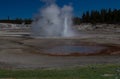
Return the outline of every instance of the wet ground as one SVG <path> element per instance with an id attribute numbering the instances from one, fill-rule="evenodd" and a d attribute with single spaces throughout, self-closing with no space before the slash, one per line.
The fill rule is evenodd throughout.
<path id="1" fill-rule="evenodd" d="M 37 39 L 21 37 L 18 36 L 10 37 L 1 36 L 0 39 L 0 68 L 5 68 L 10 69 L 8 68 L 19 69 L 25 69 L 48 68 L 54 68 L 78 66 L 81 66 L 93 64 L 120 64 L 120 35 L 118 34 L 85 34 L 85 36 L 68 38 L 41 38 Z"/>

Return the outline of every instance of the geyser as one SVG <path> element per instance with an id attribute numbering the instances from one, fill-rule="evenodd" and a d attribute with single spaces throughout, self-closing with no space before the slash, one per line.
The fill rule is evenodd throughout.
<path id="1" fill-rule="evenodd" d="M 63 6 L 63 8 L 61 8 L 56 4 L 54 4 L 56 3 L 51 1 L 48 3 L 46 3 L 46 6 L 44 8 L 40 9 L 40 11 L 36 16 L 34 19 L 33 23 L 32 24 L 32 36 L 35 37 L 66 37 L 70 36 L 69 37 L 74 35 L 74 33 L 72 29 L 71 30 L 72 22 L 72 14 L 73 8 L 70 6 L 66 6 L 68 5 Z M 42 1 L 46 2 L 48 1 L 44 0 Z"/>

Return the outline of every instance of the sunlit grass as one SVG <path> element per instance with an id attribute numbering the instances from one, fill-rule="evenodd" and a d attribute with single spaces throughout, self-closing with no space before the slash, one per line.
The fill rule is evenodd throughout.
<path id="1" fill-rule="evenodd" d="M 58 69 L 46 69 L 30 70 L 7 70 L 1 69 L 0 72 L 0 79 L 8 78 L 19 79 L 114 79 L 118 77 L 118 79 L 120 78 L 120 77 L 119 73 L 120 75 L 119 69 L 120 71 L 120 65 L 89 65 L 91 66 L 81 67 L 68 68 Z"/>

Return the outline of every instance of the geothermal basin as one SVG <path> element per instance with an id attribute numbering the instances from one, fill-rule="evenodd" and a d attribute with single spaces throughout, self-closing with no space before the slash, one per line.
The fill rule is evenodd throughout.
<path id="1" fill-rule="evenodd" d="M 119 39 L 115 39 L 115 38 L 119 38 L 119 33 L 118 35 L 114 34 L 116 35 L 109 34 L 111 35 L 106 34 L 94 35 L 89 34 L 89 38 L 87 35 L 83 35 L 87 37 L 88 38 L 83 37 L 83 36 L 75 38 L 76 37 L 62 38 L 29 38 L 14 36 L 11 37 L 1 36 L 0 41 L 0 68 L 16 68 L 28 69 L 45 68 L 68 67 L 75 66 L 79 66 L 94 64 L 106 64 L 116 64 L 120 63 L 120 44 Z M 113 37 L 113 39 L 108 39 L 109 37 Z M 99 38 L 99 37 L 103 37 L 103 39 Z M 96 38 L 96 36 L 100 36 L 98 37 Z"/>
<path id="2" fill-rule="evenodd" d="M 79 66 L 94 64 L 119 64 L 120 62 L 120 34 L 115 32 L 116 30 L 108 32 L 107 33 L 102 30 L 103 31 L 94 30 L 88 31 L 86 30 L 83 34 L 80 32 L 76 33 L 77 31 L 73 29 L 72 14 L 73 9 L 72 6 L 68 5 L 63 6 L 62 8 L 57 5 L 58 4 L 53 3 L 49 5 L 44 7 L 40 10 L 38 14 L 33 20 L 32 27 L 30 28 L 28 33 L 25 33 L 27 30 L 24 32 L 19 33 L 19 29 L 17 33 L 13 28 L 13 32 L 7 31 L 3 32 L 3 30 L 0 34 L 0 68 L 12 69 L 11 68 L 25 69 L 48 68 L 62 67 L 77 66 L 81 65 Z M 31 36 L 30 38 L 28 37 Z"/>
<path id="3" fill-rule="evenodd" d="M 38 39 L 34 39 L 27 41 L 24 42 L 25 45 L 28 45 L 34 48 L 34 50 L 32 50 L 32 53 L 36 53 L 44 55 L 55 56 L 82 56 L 97 55 L 109 55 L 113 52 L 120 50 L 120 48 L 116 46 L 113 46 L 105 44 L 100 44 L 89 42 L 85 42 L 81 41 L 78 37 L 78 39 L 72 38 L 40 38 Z"/>
<path id="4" fill-rule="evenodd" d="M 65 56 L 70 55 L 72 55 L 70 56 L 75 55 L 79 55 L 77 56 L 82 55 L 87 55 L 94 54 L 106 49 L 108 47 L 98 46 L 81 46 L 69 45 L 65 45 L 63 46 L 59 46 L 53 47 L 44 51 L 46 54 L 51 55 L 57 55 L 61 56 L 59 55 L 63 56 L 67 55 Z"/>

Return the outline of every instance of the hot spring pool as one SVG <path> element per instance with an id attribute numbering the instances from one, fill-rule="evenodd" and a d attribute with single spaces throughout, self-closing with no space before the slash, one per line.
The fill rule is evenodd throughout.
<path id="1" fill-rule="evenodd" d="M 70 55 L 75 53 L 80 54 L 90 54 L 97 53 L 103 50 L 107 49 L 107 47 L 101 46 L 76 46 L 72 45 L 74 46 L 69 45 L 65 45 L 63 46 L 57 46 L 47 49 L 44 51 L 46 54 L 53 55 Z"/>

